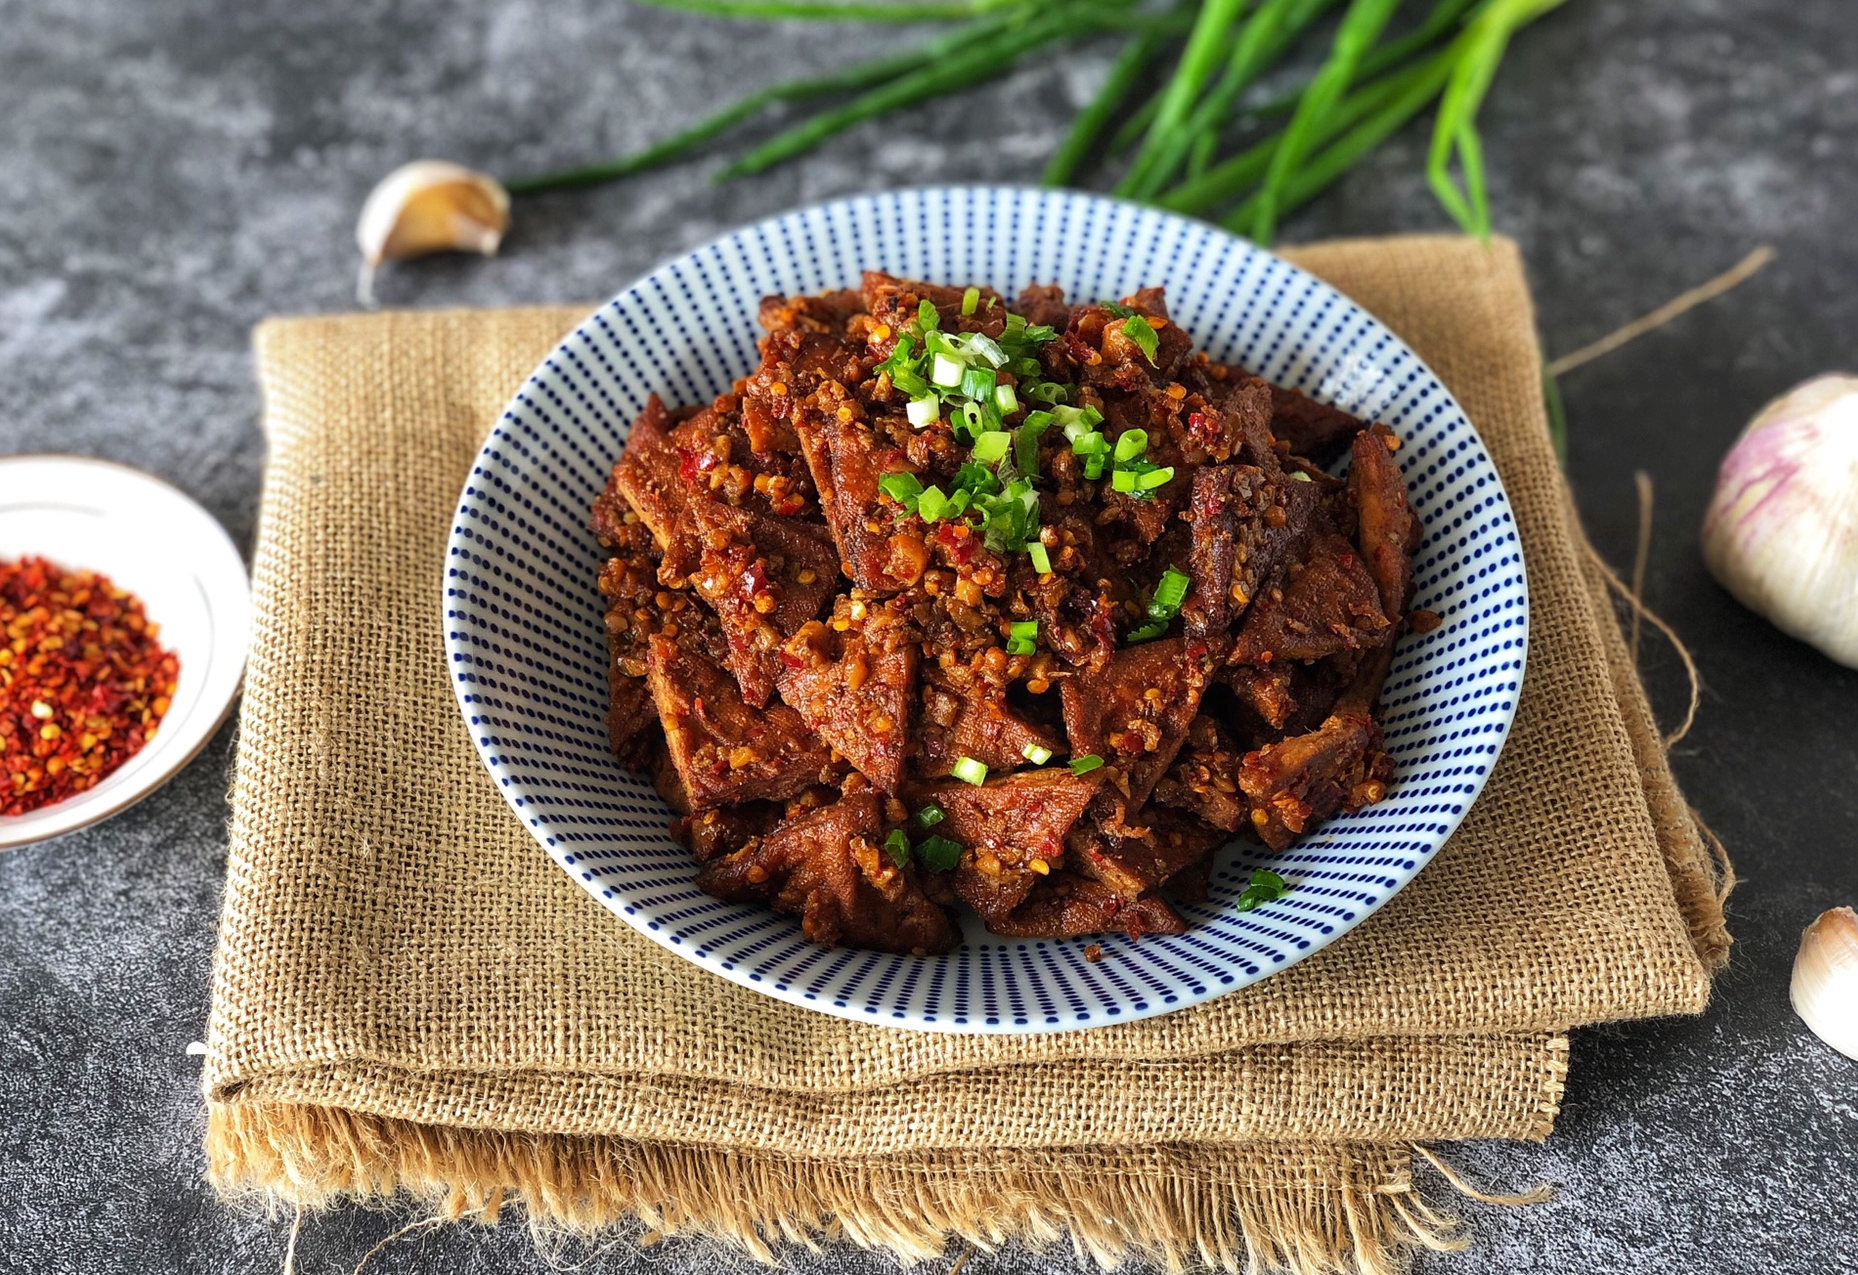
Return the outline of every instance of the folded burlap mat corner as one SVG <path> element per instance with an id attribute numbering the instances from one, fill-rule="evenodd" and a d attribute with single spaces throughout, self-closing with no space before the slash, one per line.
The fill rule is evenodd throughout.
<path id="1" fill-rule="evenodd" d="M 254 571 L 257 619 L 244 703 L 205 1079 L 210 1170 L 216 1184 L 310 1207 L 410 1193 L 452 1216 L 492 1217 L 510 1197 L 537 1223 L 591 1231 L 631 1219 L 660 1232 L 706 1232 L 768 1256 L 774 1243 L 837 1236 L 921 1259 L 957 1235 L 977 1244 L 1067 1242 L 1107 1263 L 1138 1255 L 1169 1265 L 1387 1270 L 1412 1242 L 1442 1243 L 1446 1224 L 1413 1187 L 1411 1145 L 1440 1138 L 1544 1138 L 1559 1107 L 1571 1025 L 1700 1010 L 1727 946 L 1713 865 L 1679 794 L 1547 439 L 1530 300 L 1512 244 L 1409 238 L 1321 245 L 1289 254 L 1391 324 L 1441 376 L 1479 427 L 1503 476 L 1526 551 L 1532 640 L 1516 725 L 1488 787 L 1438 859 L 1372 921 L 1312 958 L 1253 987 L 1159 1019 L 1085 1032 L 1002 1038 L 917 1033 L 847 1022 L 788 1006 L 721 981 L 638 937 L 567 880 L 503 805 L 458 719 L 442 658 L 437 582 L 454 501 L 490 420 L 581 311 L 567 308 L 268 321 L 256 334 L 271 450 Z"/>

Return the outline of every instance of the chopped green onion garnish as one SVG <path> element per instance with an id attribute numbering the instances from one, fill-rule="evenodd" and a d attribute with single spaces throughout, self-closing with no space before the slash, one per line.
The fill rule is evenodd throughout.
<path id="1" fill-rule="evenodd" d="M 887 473 L 878 480 L 880 491 L 902 504 L 912 506 L 922 492 L 923 488 L 917 476 L 909 472 Z"/>
<path id="2" fill-rule="evenodd" d="M 1170 566 L 1164 572 L 1157 584 L 1149 608 L 1151 616 L 1157 608 L 1163 608 L 1170 617 L 1178 612 L 1185 599 L 1190 582 L 1189 576 Z"/>
<path id="3" fill-rule="evenodd" d="M 1022 423 L 1015 433 L 1015 463 L 1021 475 L 1036 478 L 1038 474 L 1039 440 L 1046 426 L 1029 420 Z"/>
<path id="4" fill-rule="evenodd" d="M 1107 460 L 1107 454 L 1100 453 L 1086 456 L 1084 472 L 1087 479 L 1096 480 L 1101 477 Z"/>
<path id="5" fill-rule="evenodd" d="M 1158 365 L 1157 356 L 1159 341 L 1157 333 L 1146 320 L 1138 316 L 1132 316 L 1125 321 L 1122 328 L 1124 335 L 1140 348 L 1151 365 Z"/>
<path id="6" fill-rule="evenodd" d="M 920 302 L 918 312 L 918 324 L 924 334 L 939 329 L 939 315 L 937 309 L 931 301 L 925 298 Z"/>
<path id="7" fill-rule="evenodd" d="M 919 862 L 929 871 L 938 872 L 949 871 L 958 865 L 963 850 L 959 843 L 938 834 L 927 837 L 918 845 L 916 850 Z"/>
<path id="8" fill-rule="evenodd" d="M 970 757 L 962 756 L 956 760 L 951 771 L 952 776 L 971 785 L 979 786 L 984 783 L 989 772 L 986 765 Z"/>
<path id="9" fill-rule="evenodd" d="M 990 468 L 973 461 L 963 462 L 957 473 L 955 483 L 958 490 L 976 495 L 986 495 L 998 492 L 1001 488 L 1000 480 Z"/>
<path id="10" fill-rule="evenodd" d="M 1161 636 L 1165 633 L 1168 627 L 1168 621 L 1164 619 L 1149 620 L 1128 634 L 1124 638 L 1125 645 L 1139 644 Z"/>
<path id="11" fill-rule="evenodd" d="M 1052 570 L 1048 552 L 1046 547 L 1042 542 L 1035 540 L 1028 544 L 1028 553 L 1035 570 L 1042 574 L 1048 574 Z"/>
<path id="12" fill-rule="evenodd" d="M 978 287 L 970 285 L 963 293 L 960 312 L 964 316 L 972 316 L 978 307 L 980 295 Z"/>
<path id="13" fill-rule="evenodd" d="M 918 826 L 925 829 L 932 827 L 941 822 L 946 817 L 943 809 L 931 801 L 915 811 L 912 817 L 913 822 Z"/>
<path id="14" fill-rule="evenodd" d="M 998 343 L 981 333 L 972 333 L 967 336 L 967 348 L 983 359 L 995 369 L 1003 367 L 1011 360 Z"/>
<path id="15" fill-rule="evenodd" d="M 931 382 L 936 385 L 949 388 L 957 388 L 961 385 L 965 368 L 962 363 L 947 354 L 938 351 L 933 357 L 930 378 Z"/>
<path id="16" fill-rule="evenodd" d="M 1125 493 L 1133 493 L 1136 489 L 1136 474 L 1132 471 L 1119 469 L 1112 473 L 1112 487 L 1115 491 Z"/>
<path id="17" fill-rule="evenodd" d="M 933 394 L 924 397 L 914 398 L 909 402 L 906 410 L 908 418 L 912 426 L 919 429 L 925 428 L 940 419 L 940 402 Z"/>
<path id="18" fill-rule="evenodd" d="M 1284 879 L 1272 871 L 1259 869 L 1253 872 L 1248 885 L 1235 902 L 1235 911 L 1246 911 L 1284 896 L 1289 888 Z"/>
<path id="19" fill-rule="evenodd" d="M 1006 384 L 998 384 L 994 390 L 994 400 L 996 405 L 1003 414 L 1010 414 L 1017 410 L 1019 405 L 1014 387 Z"/>
<path id="20" fill-rule="evenodd" d="M 979 404 L 972 401 L 963 401 L 960 406 L 964 424 L 970 436 L 977 435 L 983 428 L 986 423 L 984 414 Z"/>
<path id="21" fill-rule="evenodd" d="M 1308 483 L 1312 481 L 1308 474 L 1301 471 L 1293 471 L 1290 476 L 1293 480 Z"/>
<path id="22" fill-rule="evenodd" d="M 1071 773 L 1075 776 L 1081 776 L 1091 772 L 1101 767 L 1105 764 L 1103 759 L 1098 755 L 1093 753 L 1074 758 L 1068 763 Z"/>
<path id="23" fill-rule="evenodd" d="M 917 500 L 916 512 L 926 522 L 935 522 L 942 516 L 949 501 L 948 496 L 937 486 L 932 485 L 922 491 Z"/>
<path id="24" fill-rule="evenodd" d="M 998 461 L 1005 456 L 1011 444 L 1011 435 L 1003 431 L 982 432 L 975 440 L 972 449 L 972 454 L 977 460 L 990 463 Z"/>
<path id="25" fill-rule="evenodd" d="M 1024 418 L 1023 425 L 1033 426 L 1041 430 L 1049 427 L 1055 419 L 1051 412 L 1040 409 L 1036 409 L 1028 412 Z"/>
<path id="26" fill-rule="evenodd" d="M 1038 632 L 1038 621 L 1027 621 L 1013 622 L 1009 624 L 1009 636 L 1006 649 L 1009 655 L 1019 655 L 1032 654 L 1036 648 L 1036 640 Z"/>
<path id="27" fill-rule="evenodd" d="M 978 400 L 987 400 L 992 398 L 996 380 L 995 374 L 991 368 L 969 366 L 963 370 L 960 382 L 960 392 L 966 397 Z"/>
<path id="28" fill-rule="evenodd" d="M 1036 765 L 1042 765 L 1049 761 L 1053 755 L 1051 750 L 1036 744 L 1027 744 L 1022 750 L 1022 755 Z"/>
<path id="29" fill-rule="evenodd" d="M 1153 468 L 1136 474 L 1136 487 L 1138 491 L 1148 491 L 1163 486 L 1174 477 L 1175 471 L 1172 466 Z"/>
<path id="30" fill-rule="evenodd" d="M 889 856 L 897 868 L 901 869 L 907 867 L 910 861 L 910 842 L 902 829 L 893 829 L 886 838 L 884 846 Z"/>
<path id="31" fill-rule="evenodd" d="M 1146 451 L 1149 439 L 1146 430 L 1139 428 L 1125 430 L 1117 439 L 1114 450 L 1115 459 L 1120 462 L 1124 462 L 1136 459 Z"/>
<path id="32" fill-rule="evenodd" d="M 1069 394 L 1065 386 L 1056 382 L 1042 381 L 1027 385 L 1026 396 L 1032 399 L 1056 405 L 1064 404 Z"/>

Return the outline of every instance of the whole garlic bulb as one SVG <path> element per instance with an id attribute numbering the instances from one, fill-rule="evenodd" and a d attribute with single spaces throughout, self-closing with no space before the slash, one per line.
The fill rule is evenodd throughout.
<path id="1" fill-rule="evenodd" d="M 1824 911 L 1804 932 L 1792 975 L 1791 1000 L 1797 1014 L 1822 1040 L 1847 1056 L 1858 1060 L 1858 915 L 1848 906 Z"/>
<path id="2" fill-rule="evenodd" d="M 1713 574 L 1738 600 L 1842 664 L 1858 668 L 1858 377 L 1830 373 L 1804 383 L 1761 409 L 1721 462 L 1715 491 L 1702 530 L 1702 553 Z"/>

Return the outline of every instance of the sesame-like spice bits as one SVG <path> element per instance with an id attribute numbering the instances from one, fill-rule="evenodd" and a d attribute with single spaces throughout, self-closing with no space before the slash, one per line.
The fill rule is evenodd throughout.
<path id="1" fill-rule="evenodd" d="M 64 571 L 43 558 L 0 562 L 0 816 L 21 815 L 91 788 L 141 749 L 154 735 L 174 693 L 179 671 L 178 657 L 162 648 L 139 600 L 92 571 Z"/>

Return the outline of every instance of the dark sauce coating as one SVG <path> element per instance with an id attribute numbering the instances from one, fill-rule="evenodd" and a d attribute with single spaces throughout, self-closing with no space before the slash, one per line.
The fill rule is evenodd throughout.
<path id="1" fill-rule="evenodd" d="M 1111 304 L 1069 305 L 1055 288 L 1031 288 L 1018 299 L 867 273 L 859 290 L 764 301 L 760 366 L 710 405 L 674 413 L 652 399 L 592 511 L 592 528 L 613 554 L 600 578 L 611 650 L 612 746 L 626 764 L 648 769 L 678 815 L 672 829 L 699 857 L 703 889 L 794 913 L 814 941 L 916 953 L 944 952 L 960 940 L 952 909 L 965 903 L 997 934 L 1038 937 L 1183 931 L 1170 900 L 1203 893 L 1211 854 L 1234 832 L 1279 850 L 1326 818 L 1380 800 L 1392 773 L 1374 707 L 1408 609 L 1416 536 L 1390 431 L 1196 354 L 1153 288 Z M 1035 533 L 1045 564 L 973 511 L 930 519 L 884 486 L 897 473 L 947 493 L 971 481 L 974 437 L 953 411 L 919 425 L 886 363 L 901 338 L 926 331 L 1011 341 L 1009 313 L 1054 330 L 999 380 L 1029 390 L 1056 382 L 1110 444 L 1139 429 L 1149 488 L 1119 491 L 1054 427 L 1036 437 Z M 1021 400 L 994 427 L 1011 431 L 1041 404 Z M 1149 607 L 1184 576 L 1185 596 L 1158 616 Z M 1318 467 L 1352 452 L 1346 481 Z"/>

